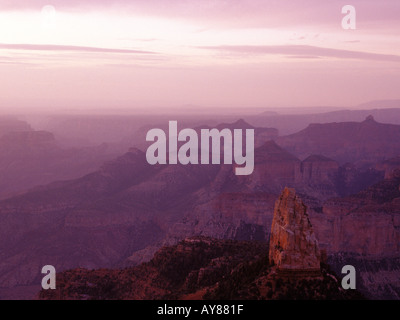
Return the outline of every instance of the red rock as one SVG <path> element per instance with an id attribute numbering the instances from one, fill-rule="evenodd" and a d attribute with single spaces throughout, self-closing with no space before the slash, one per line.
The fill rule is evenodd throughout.
<path id="1" fill-rule="evenodd" d="M 284 270 L 313 271 L 320 269 L 320 253 L 317 240 L 307 213 L 307 209 L 300 198 L 296 194 L 294 189 L 285 188 L 275 205 L 274 214 L 271 231 L 269 255 L 270 261 L 274 263 L 278 269 Z"/>

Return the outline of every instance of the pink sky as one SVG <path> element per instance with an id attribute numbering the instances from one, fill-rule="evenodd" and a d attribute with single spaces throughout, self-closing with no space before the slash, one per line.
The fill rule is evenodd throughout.
<path id="1" fill-rule="evenodd" d="M 323 105 L 352 106 L 369 100 L 386 99 L 400 99 L 400 0 L 354 0 L 349 2 L 310 0 L 299 1 L 279 0 L 205 0 L 199 1 L 184 0 L 110 1 L 44 0 L 8 1 L 0 0 L 0 97 L 0 110 L 11 110 L 17 108 L 92 109 L 97 108 L 174 107 L 188 104 L 210 107 L 251 107 Z M 357 30 L 345 30 L 341 29 L 342 5 L 352 4 L 357 9 Z"/>

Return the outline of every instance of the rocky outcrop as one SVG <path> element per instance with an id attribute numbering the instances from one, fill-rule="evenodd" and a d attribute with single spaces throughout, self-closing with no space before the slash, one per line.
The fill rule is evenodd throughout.
<path id="1" fill-rule="evenodd" d="M 321 277 L 286 281 L 288 280 L 277 277 L 266 256 L 268 244 L 264 242 L 222 240 L 200 237 L 186 239 L 173 246 L 164 247 L 158 250 L 151 261 L 137 266 L 121 269 L 104 269 L 90 270 L 79 268 L 57 273 L 57 290 L 42 290 L 35 296 L 42 300 L 76 299 L 81 300 L 120 300 L 125 299 L 144 300 L 250 300 L 301 299 L 305 300 L 328 299 L 359 299 L 363 297 L 355 290 L 342 290 L 339 280 L 326 265 L 322 264 L 321 270 Z"/>
<path id="2" fill-rule="evenodd" d="M 316 271 L 320 269 L 320 253 L 317 241 L 310 221 L 307 212 L 307 208 L 296 194 L 294 189 L 285 188 L 279 198 L 276 202 L 275 206 L 270 239 L 269 259 L 281 270 Z"/>

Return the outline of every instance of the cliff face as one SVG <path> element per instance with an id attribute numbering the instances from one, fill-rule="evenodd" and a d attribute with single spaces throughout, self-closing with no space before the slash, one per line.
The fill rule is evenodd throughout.
<path id="1" fill-rule="evenodd" d="M 355 163 L 359 165 L 368 165 L 397 156 L 400 145 L 400 125 L 385 124 L 376 122 L 372 117 L 367 117 L 365 121 L 361 122 L 348 122 L 316 124 L 311 124 L 305 129 L 297 133 L 283 137 L 280 137 L 276 140 L 280 146 L 292 153 L 301 158 L 309 156 L 311 154 L 319 154 L 336 160 L 341 164 L 348 162 Z"/>
<path id="2" fill-rule="evenodd" d="M 400 251 L 400 193 L 399 189 L 400 181 L 400 176 L 384 180 L 359 193 L 345 198 L 337 198 L 331 199 L 325 202 L 321 213 L 314 212 L 310 212 L 310 216 L 320 243 L 320 247 L 327 250 L 328 253 L 344 252 L 377 257 L 399 255 Z"/>
<path id="3" fill-rule="evenodd" d="M 320 270 L 320 253 L 317 240 L 316 240 L 313 229 L 306 210 L 306 207 L 301 200 L 296 194 L 294 189 L 285 188 L 275 205 L 274 214 L 271 231 L 269 255 L 270 261 L 277 265 L 278 269 L 301 270 Z"/>
<path id="4" fill-rule="evenodd" d="M 266 189 L 277 193 L 286 185 L 292 185 L 296 180 L 300 173 L 301 161 L 296 157 L 280 147 L 273 141 L 268 141 L 255 150 L 255 166 L 253 174 L 248 177 L 252 186 L 252 187 Z"/>
<path id="5" fill-rule="evenodd" d="M 357 273 L 357 286 L 366 296 L 376 299 L 400 299 L 399 267 L 400 245 L 400 177 L 397 172 L 393 172 L 391 178 L 382 181 L 354 195 L 343 198 L 330 199 L 324 203 L 321 212 L 310 211 L 310 218 L 313 224 L 320 248 L 326 250 L 329 262 L 335 271 L 339 273 L 344 264 L 350 264 L 356 267 Z"/>
<path id="6" fill-rule="evenodd" d="M 316 155 L 312 155 L 303 161 L 301 166 L 301 170 L 302 174 L 301 177 L 303 182 L 311 182 L 315 184 L 317 183 L 321 184 L 323 183 L 332 184 L 333 179 L 338 173 L 339 166 L 337 162 L 331 159 L 321 156 Z"/>

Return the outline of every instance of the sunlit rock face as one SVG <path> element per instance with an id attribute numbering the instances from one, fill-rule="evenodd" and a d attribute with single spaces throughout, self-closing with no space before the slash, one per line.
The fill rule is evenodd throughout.
<path id="1" fill-rule="evenodd" d="M 317 240 L 307 213 L 307 209 L 300 198 L 296 194 L 294 189 L 285 188 L 275 204 L 274 215 L 271 230 L 269 256 L 270 261 L 274 263 L 278 269 L 285 270 L 320 270 L 320 252 Z"/>

